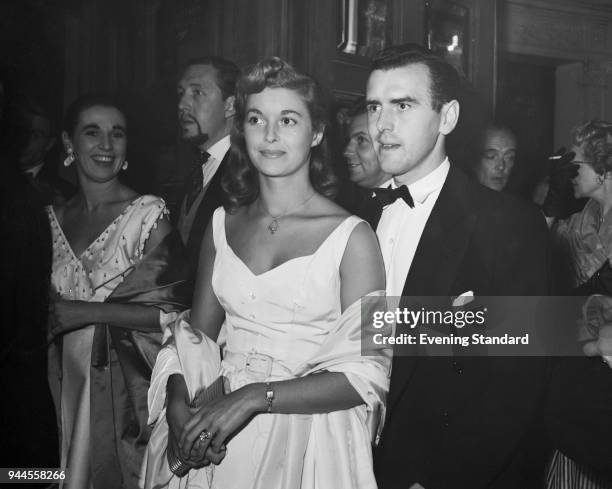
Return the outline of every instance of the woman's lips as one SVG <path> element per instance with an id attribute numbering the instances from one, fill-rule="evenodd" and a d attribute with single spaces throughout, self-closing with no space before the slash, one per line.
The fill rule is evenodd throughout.
<path id="1" fill-rule="evenodd" d="M 264 157 L 273 159 L 282 157 L 285 153 L 284 151 L 278 150 L 261 150 L 260 153 Z"/>
<path id="2" fill-rule="evenodd" d="M 107 165 L 112 164 L 115 160 L 114 156 L 100 155 L 95 155 L 91 157 L 92 160 L 98 164 Z"/>

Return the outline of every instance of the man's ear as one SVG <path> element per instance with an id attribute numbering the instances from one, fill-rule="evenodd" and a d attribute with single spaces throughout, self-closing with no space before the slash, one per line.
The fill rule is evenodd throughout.
<path id="1" fill-rule="evenodd" d="M 235 109 L 235 96 L 232 95 L 227 97 L 224 102 L 224 112 L 225 118 L 229 118 L 234 116 L 236 112 Z"/>
<path id="2" fill-rule="evenodd" d="M 441 117 L 439 131 L 442 134 L 446 136 L 452 132 L 456 126 L 459 118 L 460 110 L 460 106 L 458 100 L 451 100 L 443 105 L 441 109 Z"/>

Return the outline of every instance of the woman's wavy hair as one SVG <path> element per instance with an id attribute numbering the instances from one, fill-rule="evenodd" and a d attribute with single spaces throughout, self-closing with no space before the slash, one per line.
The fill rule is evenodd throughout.
<path id="1" fill-rule="evenodd" d="M 241 206 L 247 205 L 256 200 L 259 195 L 259 186 L 258 173 L 248 156 L 244 134 L 244 125 L 248 95 L 259 93 L 266 88 L 284 88 L 294 91 L 302 97 L 308 109 L 313 128 L 324 133 L 321 143 L 311 149 L 309 172 L 311 182 L 315 190 L 326 197 L 334 198 L 336 189 L 336 179 L 328 157 L 328 144 L 326 140 L 327 118 L 327 105 L 322 90 L 314 79 L 297 71 L 290 65 L 278 57 L 273 57 L 262 60 L 249 69 L 238 79 L 235 101 L 236 114 L 231 135 L 232 151 L 227 170 L 222 181 L 222 186 L 228 197 L 228 211 L 234 212 Z"/>
<path id="2" fill-rule="evenodd" d="M 596 173 L 603 175 L 608 172 L 612 172 L 612 124 L 608 122 L 592 120 L 574 128 L 572 132 L 572 139 L 574 145 L 582 147 L 583 153 L 590 161 L 588 162 L 593 168 Z"/>

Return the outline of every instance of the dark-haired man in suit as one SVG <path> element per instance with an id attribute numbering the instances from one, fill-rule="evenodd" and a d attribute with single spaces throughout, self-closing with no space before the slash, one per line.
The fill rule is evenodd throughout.
<path id="1" fill-rule="evenodd" d="M 460 111 L 457 95 L 460 81 L 455 70 L 441 58 L 417 45 L 387 48 L 376 57 L 367 84 L 368 127 L 383 170 L 394 177 L 389 181 L 395 192 L 383 191 L 378 197 L 381 205 L 372 222 L 377 231 L 387 271 L 387 295 L 392 296 L 447 296 L 542 295 L 547 293 L 547 230 L 543 217 L 536 208 L 480 186 L 451 164 L 446 156 L 445 141 L 457 123 Z M 545 361 L 537 358 L 433 357 L 396 355 L 394 359 L 386 423 L 376 457 L 376 473 L 380 488 L 485 488 L 526 487 L 530 476 L 524 472 L 534 465 L 523 460 L 530 454 L 521 449 L 529 444 L 533 421 L 537 416 L 548 377 Z"/>
<path id="2" fill-rule="evenodd" d="M 200 246 L 203 235 L 214 210 L 223 203 L 223 192 L 221 186 L 221 177 L 229 155 L 230 141 L 230 131 L 235 113 L 234 106 L 234 95 L 239 69 L 234 63 L 219 57 L 209 56 L 191 60 L 182 72 L 178 85 L 178 113 L 183 139 L 193 145 L 198 151 L 198 157 L 192 173 L 187 182 L 185 194 L 179 210 L 178 227 L 187 251 L 192 270 L 197 270 Z"/>

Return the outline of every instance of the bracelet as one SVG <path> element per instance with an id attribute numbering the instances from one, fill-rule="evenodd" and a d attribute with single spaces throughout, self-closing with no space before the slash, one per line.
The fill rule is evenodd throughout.
<path id="1" fill-rule="evenodd" d="M 274 390 L 273 390 L 270 382 L 266 382 L 266 396 L 267 408 L 267 412 L 270 413 L 272 412 L 272 405 L 274 398 Z"/>

